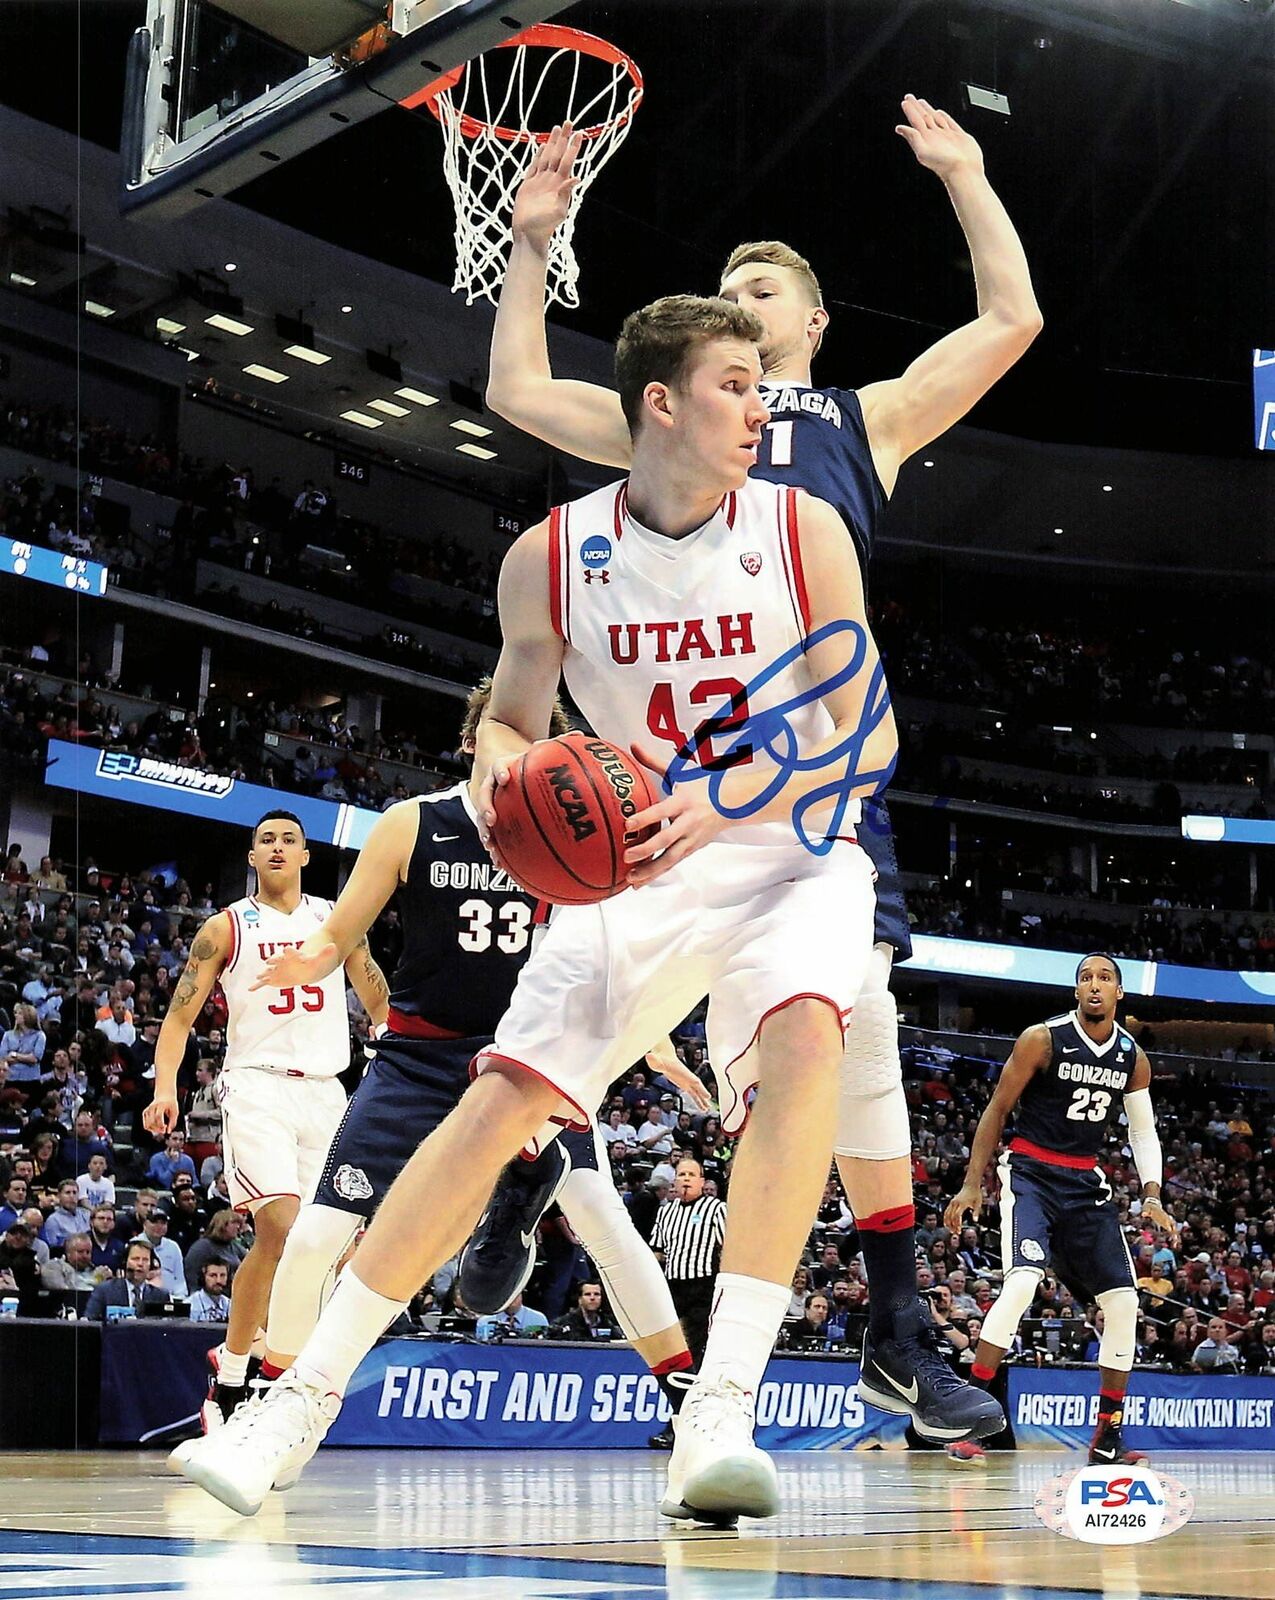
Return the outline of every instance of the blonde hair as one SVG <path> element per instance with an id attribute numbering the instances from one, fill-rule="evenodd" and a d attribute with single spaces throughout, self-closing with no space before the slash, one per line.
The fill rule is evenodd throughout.
<path id="1" fill-rule="evenodd" d="M 822 306 L 822 295 L 819 283 L 807 259 L 780 240 L 747 242 L 736 247 L 729 256 L 722 272 L 722 282 L 741 266 L 751 262 L 787 268 L 800 278 L 814 306 Z"/>
<path id="2" fill-rule="evenodd" d="M 808 260 L 789 246 L 778 240 L 746 242 L 734 248 L 726 262 L 722 274 L 723 283 L 738 267 L 751 263 L 785 268 L 795 274 L 801 283 L 813 307 L 822 308 L 823 304 L 821 288 Z M 816 335 L 812 348 L 812 356 L 818 352 L 823 336 L 822 330 Z"/>
<path id="3" fill-rule="evenodd" d="M 681 389 L 694 356 L 705 344 L 730 337 L 759 345 L 765 337 L 764 325 L 754 314 L 719 297 L 673 296 L 664 297 L 630 314 L 624 322 L 616 348 L 615 363 L 616 386 L 631 433 L 635 432 L 641 416 L 644 391 L 651 382 L 661 382 L 675 389 Z"/>
<path id="4" fill-rule="evenodd" d="M 485 674 L 467 696 L 465 711 L 460 730 L 461 746 L 472 744 L 476 741 L 477 729 L 490 701 L 493 685 L 491 674 Z M 559 697 L 555 697 L 550 717 L 549 736 L 556 737 L 571 731 L 570 719 Z"/>

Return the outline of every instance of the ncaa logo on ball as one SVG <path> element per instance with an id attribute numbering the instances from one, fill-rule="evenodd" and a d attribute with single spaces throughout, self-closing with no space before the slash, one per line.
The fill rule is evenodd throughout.
<path id="1" fill-rule="evenodd" d="M 1051 1480 L 1035 1495 L 1034 1513 L 1045 1526 L 1066 1537 L 1093 1544 L 1134 1544 L 1148 1542 L 1176 1531 L 1194 1512 L 1194 1497 L 1178 1480 L 1140 1465 L 1091 1465 Z"/>
<path id="2" fill-rule="evenodd" d="M 580 558 L 585 567 L 591 569 L 605 567 L 612 558 L 612 545 L 610 540 L 602 536 L 588 538 L 581 547 Z"/>

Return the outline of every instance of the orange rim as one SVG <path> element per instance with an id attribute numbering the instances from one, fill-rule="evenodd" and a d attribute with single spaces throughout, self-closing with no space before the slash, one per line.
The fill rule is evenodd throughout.
<path id="1" fill-rule="evenodd" d="M 592 140 L 627 122 L 640 103 L 644 93 L 644 81 L 640 68 L 628 54 L 607 40 L 577 29 L 553 24 L 539 24 L 509 38 L 495 48 L 502 49 L 533 45 L 548 49 L 568 49 L 610 65 L 625 67 L 637 96 L 614 118 L 577 131 L 581 137 Z M 441 120 L 438 102 L 440 95 L 457 86 L 469 63 L 463 63 L 400 101 L 403 108 L 414 109 L 423 106 L 437 119 Z M 469 140 L 488 130 L 501 140 L 509 143 L 530 142 L 545 144 L 551 132 L 526 131 L 488 124 L 466 112 L 459 119 L 460 133 Z"/>

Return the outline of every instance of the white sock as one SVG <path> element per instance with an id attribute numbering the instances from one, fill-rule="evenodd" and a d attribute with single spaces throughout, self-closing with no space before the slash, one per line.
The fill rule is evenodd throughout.
<path id="1" fill-rule="evenodd" d="M 704 1358 L 700 1367 L 699 1382 L 731 1381 L 753 1395 L 757 1393 L 791 1296 L 791 1284 L 778 1284 L 732 1273 L 719 1273 L 714 1306 Z"/>
<path id="2" fill-rule="evenodd" d="M 232 1352 L 223 1344 L 219 1357 L 218 1381 L 221 1385 L 232 1388 L 245 1386 L 247 1379 L 247 1371 L 250 1355 L 246 1352 L 241 1354 Z"/>
<path id="3" fill-rule="evenodd" d="M 293 1365 L 302 1380 L 326 1392 L 333 1392 L 342 1397 L 357 1366 L 389 1324 L 407 1307 L 408 1301 L 393 1301 L 371 1289 L 359 1278 L 353 1262 L 342 1275 L 311 1337 Z"/>

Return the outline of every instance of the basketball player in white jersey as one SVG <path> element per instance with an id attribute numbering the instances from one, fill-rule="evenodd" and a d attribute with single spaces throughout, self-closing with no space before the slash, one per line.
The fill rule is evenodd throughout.
<path id="1" fill-rule="evenodd" d="M 271 1387 L 234 1452 L 222 1456 L 220 1498 L 253 1510 L 282 1473 L 292 1478 L 317 1449 L 359 1361 L 433 1270 L 468 1238 L 502 1166 L 555 1116 L 583 1126 L 610 1082 L 707 992 L 710 1048 L 730 1093 L 723 1121 L 744 1134 L 733 1165 L 730 1210 L 716 1305 L 701 1373 L 683 1403 L 662 1511 L 669 1517 L 771 1515 L 779 1504 L 774 1464 L 753 1443 L 754 1398 L 790 1297 L 792 1276 L 823 1188 L 831 1155 L 843 1027 L 872 949 L 872 869 L 853 836 L 858 799 L 887 781 L 898 747 L 847 531 L 830 508 L 793 490 L 747 480 L 768 414 L 759 396 L 761 322 L 725 301 L 675 297 L 629 317 L 617 350 L 617 374 L 636 441 L 631 479 L 559 510 L 512 546 L 500 578 L 502 652 L 478 740 L 479 820 L 492 827 L 510 762 L 546 733 L 560 675 L 598 734 L 621 747 L 653 744 L 652 728 L 671 720 L 695 728 L 696 765 L 662 802 L 631 819 L 634 831 L 659 823 L 655 837 L 626 851 L 632 888 L 598 905 L 560 907 L 520 976 L 511 1004 L 457 1109 L 419 1147 L 385 1199 L 293 1369 Z M 761 719 L 771 748 L 788 750 L 783 770 L 762 745 Z"/>
<path id="2" fill-rule="evenodd" d="M 190 1032 L 208 995 L 219 982 L 228 1005 L 227 1053 L 216 1088 L 223 1115 L 223 1151 L 229 1196 L 236 1210 L 252 1213 L 255 1243 L 235 1275 L 226 1343 L 211 1355 L 210 1395 L 200 1411 L 205 1432 L 218 1426 L 246 1396 L 248 1361 L 259 1328 L 264 1327 L 274 1273 L 301 1205 L 311 1195 L 347 1101 L 337 1077 L 350 1063 L 349 1019 L 345 1001 L 346 974 L 374 1026 L 385 1023 L 389 988 L 364 939 L 351 953 L 344 967 L 303 988 L 253 992 L 253 985 L 271 955 L 314 934 L 331 910 L 331 902 L 302 893 L 301 874 L 309 859 L 302 823 L 290 811 L 269 812 L 254 828 L 248 862 L 257 874 L 257 891 L 209 918 L 199 930 L 162 1026 L 156 1050 L 154 1098 L 142 1117 L 148 1131 L 160 1138 L 178 1124 L 177 1073 Z"/>
<path id="3" fill-rule="evenodd" d="M 978 143 L 943 111 L 908 94 L 897 130 L 920 165 L 941 178 L 969 247 L 979 314 L 920 354 L 901 375 L 853 389 L 817 387 L 811 369 L 829 321 L 814 272 L 800 254 L 777 241 L 740 245 L 728 258 L 718 292 L 755 313 L 765 325 L 763 398 L 772 413 L 754 476 L 803 488 L 836 508 L 854 540 L 866 582 L 876 530 L 904 461 L 957 422 L 1022 357 L 1043 325 L 1024 251 L 1004 206 L 989 183 Z M 898 1045 L 897 1007 L 889 987 L 892 963 L 912 954 L 908 924 L 887 809 L 874 803 L 860 834 L 878 872 L 874 950 L 847 1034 L 835 1146 L 839 1173 L 856 1220 L 871 1292 L 859 1393 L 877 1407 L 910 1414 L 917 1431 L 940 1442 L 993 1432 L 1004 1424 L 995 1403 L 956 1380 L 935 1341 L 931 1318 L 916 1296 L 911 1134 Z M 632 458 L 629 426 L 617 394 L 599 385 L 553 378 L 545 334 L 545 273 L 550 240 L 567 213 L 580 137 L 556 128 L 517 192 L 512 220 L 513 243 L 494 330 L 487 400 L 491 408 L 550 445 L 587 460 L 625 469 Z"/>

